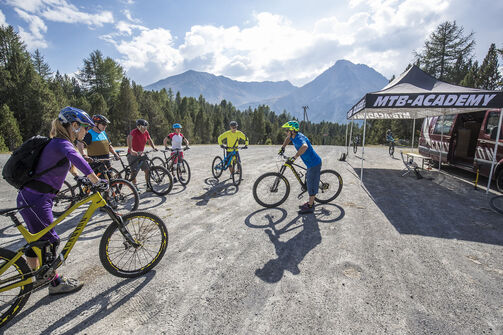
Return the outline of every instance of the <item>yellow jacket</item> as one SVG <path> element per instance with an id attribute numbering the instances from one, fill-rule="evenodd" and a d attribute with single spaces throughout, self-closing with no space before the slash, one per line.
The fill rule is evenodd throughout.
<path id="1" fill-rule="evenodd" d="M 243 140 L 244 141 L 246 146 L 249 144 L 248 139 L 244 133 L 238 130 L 237 129 L 234 133 L 230 130 L 228 130 L 220 135 L 218 138 L 218 144 L 221 145 L 223 144 L 223 140 L 226 139 L 226 146 L 231 147 L 236 146 L 239 144 L 239 140 Z M 232 151 L 232 149 L 228 149 L 228 151 Z"/>

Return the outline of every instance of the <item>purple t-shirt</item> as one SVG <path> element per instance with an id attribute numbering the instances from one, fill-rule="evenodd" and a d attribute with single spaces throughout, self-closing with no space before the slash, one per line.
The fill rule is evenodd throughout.
<path id="1" fill-rule="evenodd" d="M 70 162 L 86 176 L 94 172 L 89 165 L 75 148 L 68 140 L 59 138 L 53 138 L 43 150 L 35 173 L 38 173 L 53 166 L 63 158 L 65 157 L 70 161 L 63 165 L 53 169 L 39 177 L 36 180 L 43 182 L 58 190 L 62 187 L 63 183 L 70 168 Z M 37 192 L 27 187 L 25 187 L 32 191 Z"/>

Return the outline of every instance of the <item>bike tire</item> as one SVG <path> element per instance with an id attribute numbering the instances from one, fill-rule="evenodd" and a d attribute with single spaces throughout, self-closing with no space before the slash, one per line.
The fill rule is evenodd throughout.
<path id="1" fill-rule="evenodd" d="M 391 142 L 389 146 L 389 155 L 393 157 L 395 148 L 395 146 L 393 142 Z"/>
<path id="2" fill-rule="evenodd" d="M 240 183 L 242 179 L 242 167 L 240 162 L 238 161 L 236 161 L 232 163 L 233 165 L 233 171 L 232 176 L 233 184 L 237 187 Z"/>
<path id="3" fill-rule="evenodd" d="M 153 159 L 152 157 L 151 164 L 155 166 L 159 166 L 166 167 L 166 163 L 165 162 L 162 158 L 158 157 L 154 157 Z"/>
<path id="4" fill-rule="evenodd" d="M 213 176 L 217 179 L 222 175 L 223 169 L 223 162 L 221 157 L 217 156 L 216 156 L 213 161 L 212 164 L 212 172 Z"/>
<path id="5" fill-rule="evenodd" d="M 53 200 L 53 204 L 52 211 L 54 217 L 58 217 L 75 204 L 76 200 L 75 191 L 75 187 L 65 180 L 63 186 L 60 190 L 56 195 Z"/>
<path id="6" fill-rule="evenodd" d="M 126 214 L 122 218 L 125 227 L 140 247 L 135 248 L 129 244 L 118 228 L 117 222 L 112 223 L 105 231 L 100 242 L 99 251 L 100 260 L 105 269 L 114 276 L 125 278 L 134 278 L 145 274 L 157 265 L 163 257 L 166 251 L 168 243 L 168 231 L 162 219 L 152 213 L 141 211 L 137 211 Z M 138 264 L 142 262 L 146 264 Z"/>
<path id="7" fill-rule="evenodd" d="M 253 186 L 253 196 L 256 202 L 262 206 L 267 208 L 271 208 L 276 207 L 280 205 L 285 202 L 289 195 L 290 191 L 290 186 L 288 181 L 285 176 L 277 172 L 269 172 L 260 176 L 255 182 Z M 270 195 L 275 195 L 278 194 L 274 198 Z M 271 198 L 270 202 L 268 198 Z"/>
<path id="8" fill-rule="evenodd" d="M 353 143 L 353 151 L 355 155 L 357 152 L 357 144 L 355 143 Z"/>
<path id="9" fill-rule="evenodd" d="M 173 187 L 173 183 L 172 176 L 166 168 L 159 166 L 150 166 L 147 183 L 148 185 L 156 195 L 163 196 L 169 193 Z"/>
<path id="10" fill-rule="evenodd" d="M 492 197 L 489 202 L 490 205 L 493 210 L 500 214 L 503 214 L 503 195 L 499 195 L 499 196 Z"/>
<path id="11" fill-rule="evenodd" d="M 185 159 L 183 159 L 180 164 L 177 165 L 177 174 L 178 180 L 180 184 L 186 186 L 189 182 L 191 177 L 191 173 L 189 165 Z"/>
<path id="12" fill-rule="evenodd" d="M 0 328 L 12 319 L 24 306 L 28 300 L 34 284 L 30 283 L 30 284 L 0 293 Z M 14 263 L 0 276 L 0 280 L 2 282 L 8 278 L 13 278 L 12 283 L 20 280 L 24 280 L 33 275 L 25 260 L 21 257 Z M 16 256 L 16 253 L 4 248 L 0 248 L 0 267 L 7 263 Z M 2 286 L 8 285 L 10 281 L 6 281 Z"/>
<path id="13" fill-rule="evenodd" d="M 106 194 L 106 201 L 108 205 L 110 205 L 115 212 L 120 215 L 123 215 L 138 209 L 139 203 L 139 195 L 137 190 L 132 183 L 126 180 L 122 179 L 115 179 L 110 182 L 110 186 L 108 191 L 104 195 Z"/>
<path id="14" fill-rule="evenodd" d="M 324 204 L 328 203 L 338 197 L 341 192 L 343 186 L 343 182 L 342 178 L 339 173 L 333 170 L 322 170 L 320 174 L 320 183 L 318 192 L 314 199 L 318 202 Z"/>

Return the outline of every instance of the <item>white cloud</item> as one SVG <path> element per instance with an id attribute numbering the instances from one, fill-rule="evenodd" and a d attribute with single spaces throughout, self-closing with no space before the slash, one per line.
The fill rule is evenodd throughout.
<path id="1" fill-rule="evenodd" d="M 246 28 L 236 26 L 194 25 L 177 45 L 169 30 L 157 29 L 121 22 L 116 25 L 118 33 L 115 37 L 122 35 L 122 40 L 117 42 L 105 37 L 123 56 L 122 62 L 126 70 L 145 69 L 154 69 L 141 79 L 147 84 L 188 69 L 210 72 L 219 75 L 225 75 L 238 80 L 290 80 L 293 84 L 301 85 L 312 79 L 339 59 L 347 59 L 355 63 L 366 63 L 388 77 L 402 72 L 412 59 L 412 50 L 420 48 L 431 31 L 444 19 L 451 0 L 424 0 L 420 3 L 414 0 L 350 0 L 352 14 L 346 17 L 328 16 L 314 22 L 311 29 L 299 28 L 285 17 L 266 12 L 254 13 L 252 21 L 246 23 Z"/>
<path id="2" fill-rule="evenodd" d="M 136 23 L 140 23 L 141 21 L 141 20 L 133 18 L 131 12 L 127 9 L 123 10 L 122 12 L 127 19 L 132 22 Z"/>
<path id="3" fill-rule="evenodd" d="M 5 16 L 1 10 L 0 11 L 0 26 L 4 25 L 8 25 L 7 24 L 5 17 Z"/>
<path id="4" fill-rule="evenodd" d="M 47 27 L 43 21 L 37 16 L 28 14 L 20 9 L 15 8 L 16 13 L 24 20 L 29 23 L 29 32 L 25 31 L 22 27 L 19 27 L 19 34 L 22 40 L 26 43 L 28 50 L 32 51 L 38 48 L 47 48 L 47 43 L 44 38 L 43 34 L 47 31 Z"/>

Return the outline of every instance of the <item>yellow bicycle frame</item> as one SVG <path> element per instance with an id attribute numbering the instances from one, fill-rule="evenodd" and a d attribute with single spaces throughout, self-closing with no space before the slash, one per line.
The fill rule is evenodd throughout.
<path id="1" fill-rule="evenodd" d="M 94 213 L 97 209 L 106 205 L 106 202 L 98 191 L 75 204 L 67 210 L 59 217 L 48 226 L 36 234 L 32 234 L 22 225 L 18 225 L 16 226 L 28 243 L 32 243 L 37 241 L 62 221 L 77 208 L 88 202 L 91 202 L 90 206 L 84 214 L 66 243 L 60 255 L 63 255 L 63 258 L 58 265 L 58 267 L 66 260 L 70 252 L 87 224 Z M 0 268 L 0 275 L 1 275 L 20 258 L 24 255 L 24 248 L 19 249 L 14 257 Z M 34 277 L 29 278 L 15 283 L 11 285 L 0 288 L 0 292 L 4 292 L 18 287 L 27 285 L 34 282 Z M 40 265 L 42 265 L 42 252 L 40 248 L 34 246 L 32 248 L 37 256 Z M 0 281 L 0 285 L 12 279 L 8 279 Z"/>

